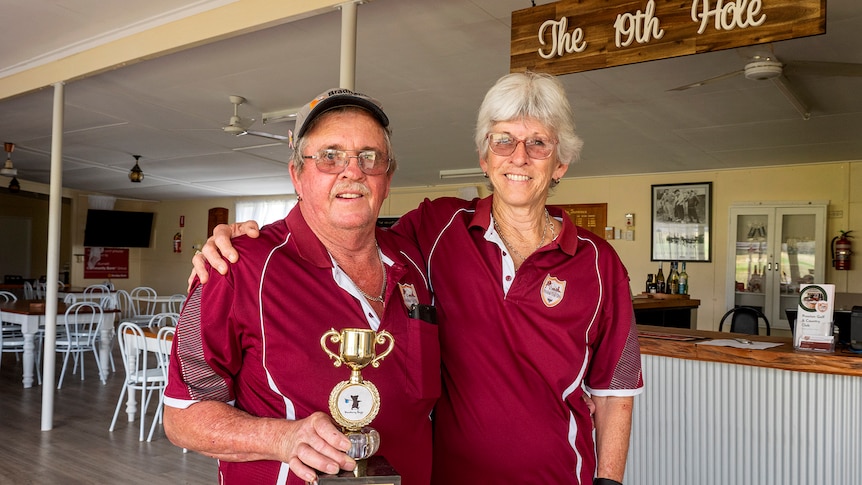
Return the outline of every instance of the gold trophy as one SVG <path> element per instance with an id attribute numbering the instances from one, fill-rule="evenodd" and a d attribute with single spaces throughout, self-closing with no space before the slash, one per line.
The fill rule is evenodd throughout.
<path id="1" fill-rule="evenodd" d="M 328 356 L 334 359 L 335 368 L 345 364 L 351 371 L 349 380 L 339 382 L 333 389 L 329 398 L 330 413 L 353 444 L 347 454 L 358 461 L 354 472 L 343 472 L 336 475 L 324 475 L 318 478 L 318 484 L 400 484 L 400 478 L 384 458 L 379 456 L 369 460 L 379 448 L 380 437 L 377 431 L 368 426 L 376 416 L 380 407 L 380 398 L 378 390 L 374 384 L 362 378 L 361 370 L 367 366 L 378 367 L 382 359 L 394 349 L 394 339 L 391 334 L 385 331 L 376 332 L 370 329 L 347 328 L 339 332 L 333 328 L 323 334 L 320 341 L 321 347 Z M 388 339 L 389 343 L 386 349 L 378 354 L 376 350 L 377 345 L 384 345 Z M 330 350 L 327 341 L 338 344 L 338 353 Z"/>

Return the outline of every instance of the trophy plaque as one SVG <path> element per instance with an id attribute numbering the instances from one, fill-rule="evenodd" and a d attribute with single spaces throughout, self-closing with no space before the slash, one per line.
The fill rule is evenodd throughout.
<path id="1" fill-rule="evenodd" d="M 385 331 L 376 332 L 370 329 L 347 328 L 338 332 L 333 328 L 323 334 L 320 341 L 321 347 L 328 356 L 334 360 L 334 366 L 339 367 L 344 363 L 350 370 L 350 376 L 348 380 L 340 382 L 333 388 L 329 398 L 330 414 L 353 444 L 347 454 L 357 461 L 356 469 L 351 472 L 343 471 L 336 475 L 320 475 L 317 484 L 384 484 L 401 485 L 400 477 L 382 456 L 372 456 L 378 450 L 380 441 L 379 433 L 369 426 L 378 413 L 380 406 L 380 396 L 376 387 L 372 382 L 362 379 L 361 370 L 367 366 L 378 367 L 381 360 L 394 349 L 394 339 L 391 334 Z M 380 353 L 376 352 L 377 345 L 384 345 L 388 339 L 388 346 Z M 339 345 L 337 353 L 329 349 L 328 342 Z"/>

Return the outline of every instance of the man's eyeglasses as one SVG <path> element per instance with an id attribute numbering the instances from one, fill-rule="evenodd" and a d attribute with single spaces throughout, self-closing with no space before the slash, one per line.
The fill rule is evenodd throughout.
<path id="1" fill-rule="evenodd" d="M 338 174 L 343 172 L 352 158 L 357 159 L 359 169 L 366 175 L 380 175 L 385 173 L 389 170 L 390 164 L 390 159 L 373 150 L 351 151 L 332 149 L 322 149 L 315 155 L 304 155 L 303 159 L 314 159 L 317 169 L 323 173 L 332 174 Z M 357 153 L 352 156 L 351 153 Z"/>
<path id="2" fill-rule="evenodd" d="M 489 143 L 490 150 L 497 155 L 502 156 L 509 156 L 513 154 L 519 144 L 523 142 L 526 153 L 531 159 L 546 159 L 550 157 L 554 150 L 557 141 L 541 137 L 527 138 L 522 140 L 514 137 L 506 133 L 489 133 L 486 137 Z"/>

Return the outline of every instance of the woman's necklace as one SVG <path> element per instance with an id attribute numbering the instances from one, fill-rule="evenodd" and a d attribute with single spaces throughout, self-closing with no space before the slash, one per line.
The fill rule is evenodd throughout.
<path id="1" fill-rule="evenodd" d="M 383 274 L 383 283 L 381 291 L 380 296 L 375 297 L 370 295 L 366 293 L 357 285 L 355 285 L 358 290 L 364 297 L 370 301 L 374 302 L 383 303 L 386 290 L 387 286 L 387 272 L 386 267 L 382 260 L 382 257 L 380 257 L 380 261 Z M 378 255 L 379 257 L 379 246 L 377 246 Z"/>
<path id="2" fill-rule="evenodd" d="M 545 225 L 544 225 L 541 239 L 539 243 L 531 253 L 534 252 L 545 245 L 546 232 L 550 225 L 553 237 L 552 240 L 556 238 L 555 232 L 551 223 L 548 211 L 545 208 Z M 504 244 L 509 250 L 523 261 L 527 258 L 521 254 L 513 245 L 509 243 L 503 235 L 495 217 L 494 222 L 494 226 L 496 231 L 499 235 Z"/>

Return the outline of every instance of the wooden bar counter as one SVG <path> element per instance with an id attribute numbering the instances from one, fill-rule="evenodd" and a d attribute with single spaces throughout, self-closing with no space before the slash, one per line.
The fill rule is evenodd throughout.
<path id="1" fill-rule="evenodd" d="M 639 332 L 647 334 L 660 334 L 699 337 L 705 340 L 687 341 L 668 340 L 641 336 L 639 340 L 642 354 L 706 361 L 746 365 L 804 372 L 814 372 L 862 377 L 862 354 L 855 354 L 839 346 L 834 353 L 808 352 L 795 350 L 791 339 L 783 337 L 757 336 L 724 332 L 707 331 L 638 325 Z M 696 345 L 708 339 L 726 339 L 735 337 L 748 339 L 754 341 L 782 343 L 781 346 L 764 349 L 746 349 L 705 345 Z"/>
<path id="2" fill-rule="evenodd" d="M 757 336 L 639 325 L 645 391 L 635 398 L 631 438 L 624 484 L 701 485 L 750 484 L 765 485 L 862 485 L 862 356 L 839 350 L 835 354 L 795 351 L 789 338 Z M 779 343 L 778 347 L 760 350 L 699 345 L 709 339 L 731 339 L 735 337 Z M 701 340 L 685 341 L 647 337 L 648 333 L 663 335 L 681 335 Z"/>

